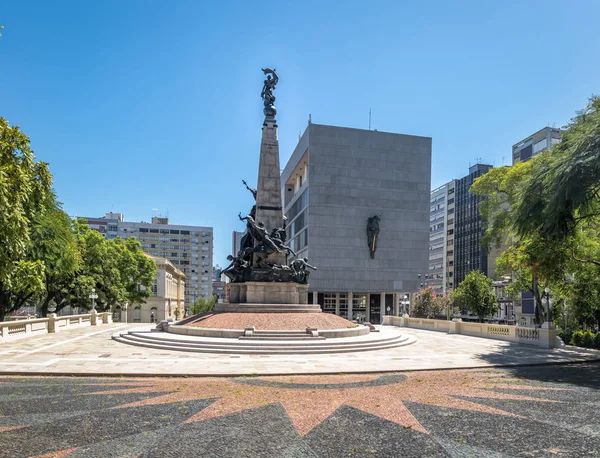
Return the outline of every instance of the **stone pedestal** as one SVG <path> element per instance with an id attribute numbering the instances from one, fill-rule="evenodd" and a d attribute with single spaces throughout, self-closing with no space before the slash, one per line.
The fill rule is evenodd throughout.
<path id="1" fill-rule="evenodd" d="M 216 304 L 214 311 L 219 312 L 250 313 L 320 313 L 322 308 L 317 304 L 308 304 L 308 285 L 289 282 L 247 282 L 243 283 L 230 283 L 230 304 Z"/>
<path id="2" fill-rule="evenodd" d="M 308 303 L 308 285 L 306 285 L 290 282 L 247 282 L 243 283 L 230 283 L 230 304 L 299 304 L 303 305 Z"/>

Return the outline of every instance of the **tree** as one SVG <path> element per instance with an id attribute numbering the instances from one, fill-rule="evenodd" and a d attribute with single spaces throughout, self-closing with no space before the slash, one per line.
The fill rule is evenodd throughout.
<path id="1" fill-rule="evenodd" d="M 592 97 L 586 109 L 578 114 L 563 131 L 562 142 L 526 162 L 493 170 L 476 180 L 470 191 L 487 197 L 480 208 L 482 215 L 491 223 L 484 237 L 484 243 L 509 246 L 497 261 L 499 273 L 512 273 L 515 282 L 511 288 L 532 291 L 536 306 L 535 314 L 537 324 L 547 319 L 541 299 L 544 287 L 550 287 L 556 303 L 567 299 L 581 323 L 588 323 L 594 313 L 595 282 L 586 282 L 587 287 L 576 288 L 580 279 L 600 276 L 600 203 L 600 98 Z M 577 280 L 570 287 L 566 281 L 574 273 Z"/>
<path id="2" fill-rule="evenodd" d="M 27 136 L 21 132 L 18 126 L 9 126 L 8 121 L 0 117 L 0 206 L 2 213 L 0 220 L 0 321 L 4 321 L 6 314 L 21 307 L 36 296 L 43 293 L 45 269 L 43 261 L 31 259 L 28 255 L 34 222 L 41 219 L 52 201 L 52 177 L 45 162 L 36 162 Z"/>
<path id="3" fill-rule="evenodd" d="M 81 255 L 78 248 L 73 225 L 68 215 L 56 204 L 34 223 L 31 234 L 29 253 L 31 259 L 40 260 L 44 263 L 45 270 L 44 281 L 44 291 L 40 296 L 40 309 L 42 316 L 46 315 L 49 306 L 54 304 L 57 312 L 69 304 L 69 295 L 70 286 L 73 281 L 82 262 Z"/>
<path id="4" fill-rule="evenodd" d="M 429 318 L 433 308 L 434 298 L 433 287 L 423 288 L 424 289 L 419 290 L 415 296 L 414 302 L 411 309 L 411 313 L 413 317 L 420 318 Z"/>
<path id="5" fill-rule="evenodd" d="M 447 296 L 437 295 L 434 291 L 433 287 L 428 287 L 420 290 L 416 295 L 411 311 L 412 315 L 417 318 L 435 318 L 440 315 L 446 313 L 451 304 L 449 299 Z"/>
<path id="6" fill-rule="evenodd" d="M 548 159 L 535 172 L 525 186 L 523 197 L 517 210 L 515 225 L 520 236 L 537 232 L 550 239 L 564 239 L 575 232 L 577 228 L 586 223 L 598 223 L 600 215 L 600 97 L 592 97 L 584 110 L 578 113 L 564 129 L 561 142 L 545 155 Z M 587 259 L 586 262 L 600 266 L 600 259 Z"/>
<path id="7" fill-rule="evenodd" d="M 518 236 L 514 224 L 527 182 L 536 170 L 549 161 L 545 153 L 526 162 L 516 164 L 511 167 L 493 169 L 475 181 L 470 190 L 473 193 L 485 197 L 480 206 L 480 213 L 487 222 L 487 228 L 482 239 L 482 244 L 488 248 L 505 249 L 496 261 L 498 276 L 509 274 L 514 279 L 508 290 L 515 299 L 523 291 L 529 291 L 533 294 L 535 305 L 535 322 L 540 324 L 546 319 L 541 290 L 562 279 L 569 256 L 569 242 L 551 240 L 536 233 Z"/>
<path id="8" fill-rule="evenodd" d="M 458 306 L 468 310 L 478 316 L 480 320 L 495 313 L 498 309 L 497 299 L 492 284 L 492 280 L 488 278 L 480 271 L 471 271 L 460 284 L 452 293 L 451 298 L 453 303 Z"/>
<path id="9" fill-rule="evenodd" d="M 145 255 L 141 248 L 140 242 L 132 238 L 125 239 L 117 238 L 108 242 L 114 244 L 119 251 L 119 257 L 118 262 L 120 274 L 120 279 L 123 283 L 123 287 L 125 292 L 125 300 L 131 303 L 142 303 L 151 293 L 151 289 L 156 271 L 156 264 L 152 259 Z"/>
<path id="10" fill-rule="evenodd" d="M 142 303 L 149 296 L 156 271 L 156 266 L 153 260 L 145 255 L 141 249 L 140 243 L 134 239 L 125 239 L 117 238 L 109 241 L 95 231 L 91 230 L 83 219 L 75 223 L 78 245 L 82 259 L 82 266 L 70 286 L 71 305 L 86 309 L 91 307 L 89 295 L 93 287 L 98 295 L 97 309 L 101 311 L 109 310 L 115 304 L 127 301 L 131 303 Z"/>
<path id="11" fill-rule="evenodd" d="M 191 307 L 190 310 L 193 315 L 208 312 L 213 310 L 216 302 L 216 298 L 214 296 L 208 299 L 202 298 L 198 299 Z"/>

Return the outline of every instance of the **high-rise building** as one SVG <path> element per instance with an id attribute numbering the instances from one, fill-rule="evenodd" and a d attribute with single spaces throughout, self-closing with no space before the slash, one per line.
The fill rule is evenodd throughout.
<path id="1" fill-rule="evenodd" d="M 419 288 L 419 275 L 427 272 L 428 256 L 431 155 L 432 138 L 313 124 L 309 124 L 285 167 L 281 179 L 289 243 L 299 257 L 304 257 L 319 270 L 311 271 L 309 281 L 309 302 L 320 304 L 324 311 L 349 318 L 379 323 L 385 314 L 399 315 L 399 299 Z M 367 228 L 370 219 L 370 233 L 377 236 L 369 238 Z"/>
<path id="2" fill-rule="evenodd" d="M 548 127 L 542 129 L 517 143 L 512 146 L 512 164 L 525 161 L 545 150 L 560 142 L 562 137 L 560 129 Z"/>
<path id="3" fill-rule="evenodd" d="M 200 298 L 208 298 L 212 296 L 213 264 L 213 227 L 178 225 L 169 224 L 168 218 L 153 217 L 151 223 L 143 222 L 126 222 L 122 214 L 107 213 L 105 218 L 85 218 L 92 229 L 104 232 L 105 237 L 110 238 L 120 237 L 125 238 L 134 238 L 140 241 L 143 251 L 149 255 L 164 258 L 186 275 L 185 301 L 186 307 L 193 303 Z"/>
<path id="4" fill-rule="evenodd" d="M 429 258 L 429 270 L 425 278 L 426 285 L 433 287 L 437 294 L 447 294 L 453 289 L 454 249 L 455 179 L 431 191 L 430 206 Z"/>
<path id="5" fill-rule="evenodd" d="M 231 254 L 236 257 L 241 248 L 241 240 L 245 233 L 246 232 L 241 232 L 233 231 L 232 234 L 232 252 Z"/>
<path id="6" fill-rule="evenodd" d="M 481 239 L 486 229 L 485 222 L 479 213 L 479 205 L 483 198 L 470 193 L 469 189 L 475 180 L 492 169 L 492 165 L 476 164 L 469 168 L 469 175 L 455 181 L 455 208 L 454 229 L 447 229 L 447 235 L 454 235 L 454 245 L 453 249 L 454 261 L 453 283 L 455 287 L 459 285 L 468 273 L 474 270 L 478 270 L 493 279 L 495 271 L 495 255 L 488 253 L 487 249 L 481 245 Z"/>

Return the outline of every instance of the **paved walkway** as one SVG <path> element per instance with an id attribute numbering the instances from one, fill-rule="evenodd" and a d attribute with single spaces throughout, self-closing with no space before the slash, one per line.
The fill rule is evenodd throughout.
<path id="1" fill-rule="evenodd" d="M 375 351 L 339 354 L 311 355 L 224 355 L 166 351 L 133 346 L 113 341 L 110 336 L 117 331 L 130 329 L 149 330 L 151 325 L 112 324 L 71 329 L 60 333 L 37 336 L 0 344 L 0 373 L 24 374 L 123 375 L 184 375 L 325 374 L 422 370 L 540 364 L 600 360 L 600 352 L 573 348 L 547 350 L 495 340 L 421 330 L 383 326 L 377 337 L 391 336 L 400 333 L 416 337 L 416 343 L 408 346 Z"/>
<path id="2" fill-rule="evenodd" d="M 388 374 L 364 374 L 293 376 L 155 378 L 47 377 L 24 376 L 0 377 L 0 458 L 78 458 L 137 457 L 141 458 L 234 457 L 288 458 L 391 457 L 505 458 L 514 457 L 597 457 L 600 449 L 600 363 L 584 363 L 576 365 L 412 372 Z"/>

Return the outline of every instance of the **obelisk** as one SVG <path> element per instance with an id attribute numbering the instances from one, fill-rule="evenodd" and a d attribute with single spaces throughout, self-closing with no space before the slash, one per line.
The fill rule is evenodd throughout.
<path id="1" fill-rule="evenodd" d="M 274 229 L 283 227 L 283 215 L 281 189 L 278 132 L 278 128 L 275 117 L 276 109 L 274 105 L 275 97 L 272 92 L 278 81 L 278 77 L 274 69 L 267 68 L 262 71 L 267 75 L 261 96 L 264 102 L 264 109 L 265 119 L 263 124 L 257 185 L 256 208 L 256 221 L 264 224 L 269 233 Z M 282 265 L 286 264 L 285 253 L 276 252 L 268 256 L 266 262 Z"/>

